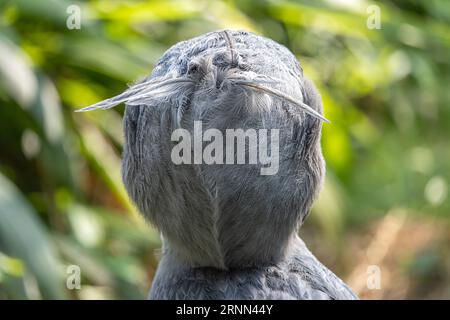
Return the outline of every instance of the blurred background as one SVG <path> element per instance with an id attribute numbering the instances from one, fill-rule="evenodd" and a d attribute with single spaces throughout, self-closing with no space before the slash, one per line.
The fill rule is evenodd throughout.
<path id="1" fill-rule="evenodd" d="M 148 75 L 163 52 L 178 41 L 222 28 L 244 29 L 264 35 L 290 48 L 321 92 L 327 117 L 333 124 L 324 124 L 322 144 L 327 164 L 326 184 L 320 198 L 300 233 L 314 254 L 365 299 L 450 299 L 450 144 L 450 3 L 445 0 L 409 1 L 256 1 L 66 1 L 0 0 L 0 299 L 114 299 L 144 299 L 158 264 L 159 233 L 142 220 L 129 200 L 121 182 L 120 161 L 123 142 L 122 129 L 123 106 L 103 112 L 73 113 L 76 109 L 120 93 L 130 84 Z M 66 285 L 73 270 L 72 265 L 80 266 L 81 289 L 70 290 Z M 377 11 L 380 15 L 381 28 L 377 28 Z"/>

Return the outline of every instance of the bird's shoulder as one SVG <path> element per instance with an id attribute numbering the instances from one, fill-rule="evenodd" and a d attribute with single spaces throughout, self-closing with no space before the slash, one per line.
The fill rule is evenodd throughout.
<path id="1" fill-rule="evenodd" d="M 172 275 L 165 280 L 161 279 L 156 279 L 150 295 L 150 299 L 236 299 L 249 300 L 260 299 L 281 300 L 298 299 L 302 300 L 311 299 L 358 299 L 347 285 L 313 256 L 304 245 L 295 249 L 295 253 L 282 263 L 263 267 L 238 269 L 225 271 L 212 268 L 197 268 L 184 271 L 176 276 Z"/>

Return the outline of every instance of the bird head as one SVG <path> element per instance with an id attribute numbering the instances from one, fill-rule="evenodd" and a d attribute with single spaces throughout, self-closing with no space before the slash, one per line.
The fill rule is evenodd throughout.
<path id="1" fill-rule="evenodd" d="M 144 216 L 161 231 L 168 251 L 191 266 L 207 266 L 225 269 L 276 262 L 286 254 L 290 241 L 307 215 L 322 183 L 324 172 L 324 163 L 320 146 L 321 129 L 324 119 L 320 96 L 311 81 L 304 76 L 300 64 L 288 49 L 271 40 L 248 32 L 224 30 L 210 33 L 176 44 L 163 55 L 150 76 L 119 95 L 81 110 L 107 109 L 124 102 L 126 106 L 124 121 L 125 142 L 122 167 L 123 181 L 130 196 Z M 178 139 L 185 134 L 182 154 L 175 155 L 187 161 L 174 161 L 174 147 L 180 152 L 179 141 L 174 141 L 174 132 Z M 229 131 L 245 133 L 239 150 L 237 138 L 228 139 Z M 277 161 L 275 170 L 266 170 L 270 164 L 260 159 Z M 204 159 L 205 153 L 212 157 L 213 161 Z M 230 143 L 237 147 L 228 149 Z M 210 144 L 209 153 L 205 151 Z"/>

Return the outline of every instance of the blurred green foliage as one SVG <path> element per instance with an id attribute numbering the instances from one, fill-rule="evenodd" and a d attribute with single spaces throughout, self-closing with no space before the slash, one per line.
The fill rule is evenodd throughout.
<path id="1" fill-rule="evenodd" d="M 157 264 L 157 256 L 153 253 L 160 245 L 158 233 L 143 222 L 128 199 L 120 179 L 120 154 L 123 142 L 122 131 L 123 106 L 103 112 L 76 114 L 74 110 L 121 92 L 127 85 L 149 74 L 156 61 L 167 48 L 177 42 L 210 31 L 224 28 L 249 30 L 270 37 L 291 49 L 301 62 L 306 74 L 315 82 L 322 94 L 326 116 L 333 124 L 324 126 L 322 143 L 328 171 L 325 187 L 305 228 L 305 238 L 311 237 L 312 248 L 326 247 L 325 252 L 337 252 L 333 261 L 343 273 L 350 273 L 354 262 L 342 253 L 344 234 L 357 233 L 382 217 L 393 208 L 404 208 L 413 219 L 434 219 L 448 225 L 450 218 L 448 187 L 450 179 L 450 89 L 450 4 L 444 0 L 420 1 L 299 1 L 105 1 L 1 0 L 0 6 L 0 298 L 144 298 Z M 404 272 L 427 280 L 426 273 L 436 272 L 436 266 L 450 266 L 447 241 L 442 248 L 424 252 Z M 79 265 L 82 271 L 82 290 L 67 290 L 66 285 L 66 266 Z M 81 11 L 81 29 L 70 30 L 66 25 L 69 5 L 77 5 Z M 373 3 L 381 9 L 381 29 L 369 29 L 366 24 Z M 435 288 L 430 284 L 413 294 L 417 297 L 430 296 Z M 450 286 L 448 282 L 438 297 L 450 297 Z M 442 279 L 449 282 L 449 270 L 444 268 Z M 444 233 L 450 238 L 448 227 Z"/>

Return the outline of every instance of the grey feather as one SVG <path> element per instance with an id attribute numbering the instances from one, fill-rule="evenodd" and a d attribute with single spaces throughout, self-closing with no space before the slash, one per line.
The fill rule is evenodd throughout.
<path id="1" fill-rule="evenodd" d="M 314 86 L 304 75 L 299 63 L 289 50 L 273 41 L 244 31 L 227 31 L 209 33 L 177 44 L 168 50 L 156 65 L 151 76 L 122 94 L 93 106 L 89 109 L 106 109 L 123 102 L 127 104 L 124 121 L 125 141 L 122 168 L 123 181 L 130 196 L 144 216 L 161 231 L 164 243 L 163 254 L 149 297 L 153 299 L 352 299 L 357 298 L 349 288 L 310 253 L 297 234 L 321 188 L 325 170 L 320 144 L 322 121 L 328 121 L 324 118 L 320 96 Z M 174 165 L 169 155 L 174 144 L 170 139 L 172 130 L 180 127 L 192 132 L 194 120 L 203 122 L 203 130 L 215 128 L 223 132 L 231 128 L 280 129 L 280 156 L 278 173 L 271 176 L 260 176 L 261 164 L 232 165 L 228 164 L 190 164 Z"/>
<path id="2" fill-rule="evenodd" d="M 178 97 L 180 92 L 187 89 L 193 89 L 194 80 L 184 78 L 175 78 L 173 79 L 156 79 L 152 81 L 146 81 L 130 88 L 124 92 L 114 97 L 102 101 L 90 106 L 75 111 L 78 112 L 85 112 L 100 109 L 105 110 L 116 106 L 121 103 L 126 103 L 129 105 L 133 105 L 148 104 L 152 101 L 157 101 L 158 99 L 171 100 L 171 94 Z"/>

